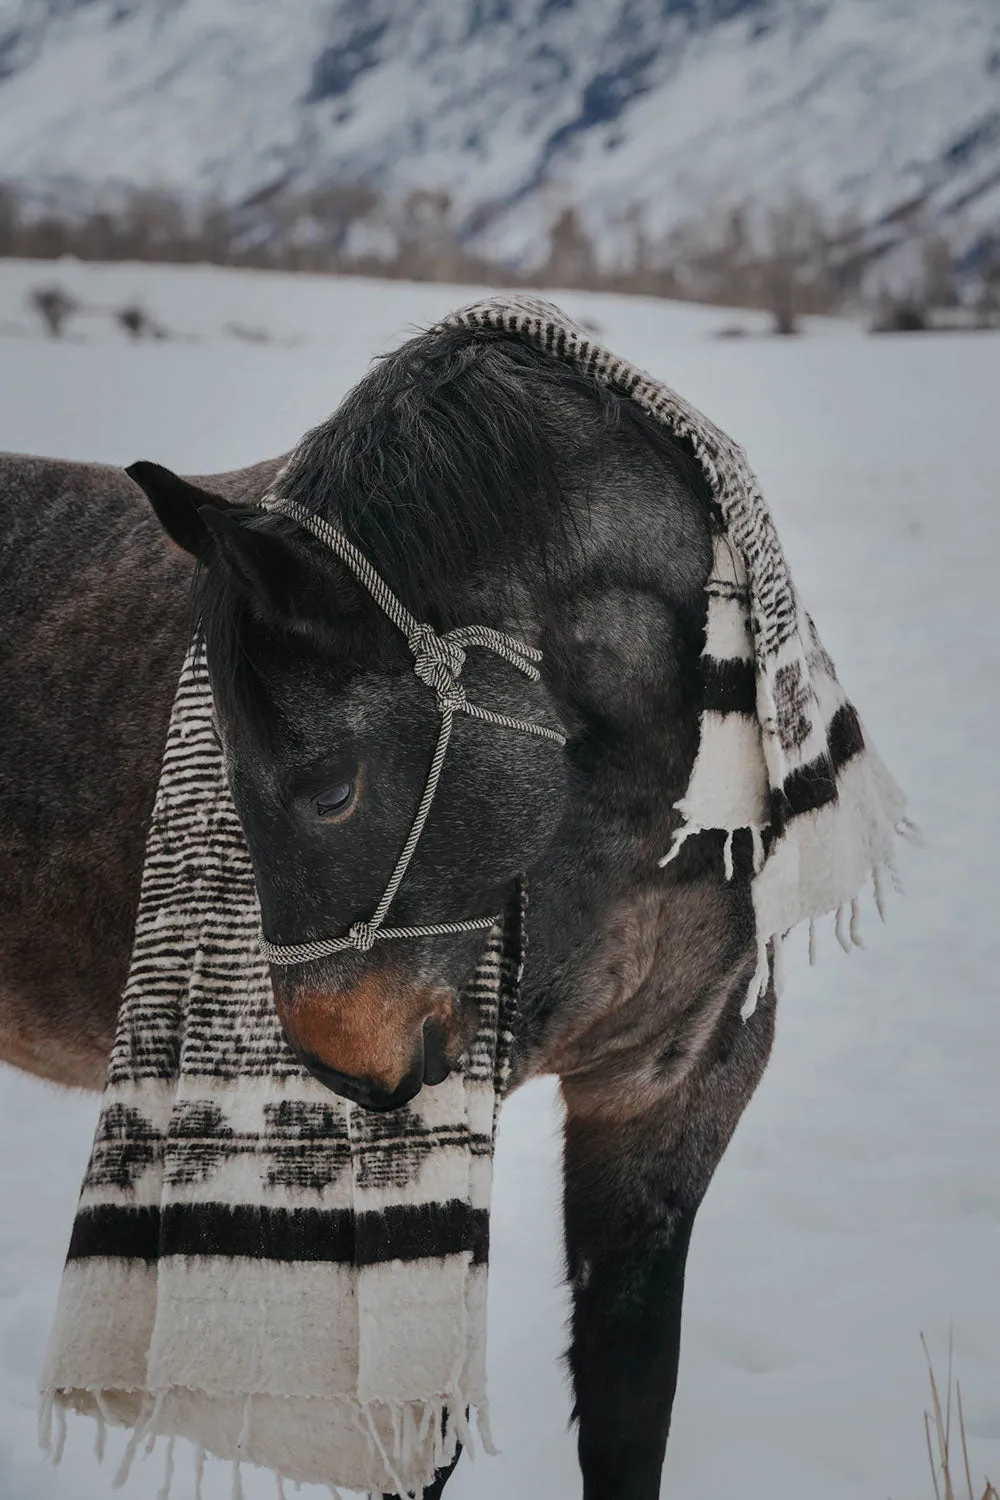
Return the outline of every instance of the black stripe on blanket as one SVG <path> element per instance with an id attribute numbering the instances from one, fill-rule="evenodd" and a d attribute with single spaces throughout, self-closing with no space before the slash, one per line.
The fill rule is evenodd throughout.
<path id="1" fill-rule="evenodd" d="M 816 810 L 837 799 L 837 772 L 864 748 L 863 732 L 855 709 L 845 702 L 834 715 L 827 729 L 827 752 L 791 773 L 786 779 L 782 788 L 771 793 L 772 815 L 775 826 L 781 829 L 790 819 Z"/>
<path id="2" fill-rule="evenodd" d="M 357 1215 L 351 1210 L 290 1209 L 213 1203 L 169 1205 L 165 1208 L 104 1205 L 81 1210 L 74 1224 L 67 1260 L 103 1257 L 152 1261 L 176 1254 L 279 1261 L 328 1262 L 362 1266 L 470 1253 L 474 1264 L 485 1264 L 488 1258 L 489 1214 L 457 1199 L 442 1203 L 388 1206 L 377 1212 Z"/>
<path id="3" fill-rule="evenodd" d="M 719 659 L 712 657 L 703 657 L 701 663 L 703 690 L 703 709 L 721 714 L 739 713 L 752 718 L 756 716 L 756 674 L 754 661 L 739 658 Z"/>

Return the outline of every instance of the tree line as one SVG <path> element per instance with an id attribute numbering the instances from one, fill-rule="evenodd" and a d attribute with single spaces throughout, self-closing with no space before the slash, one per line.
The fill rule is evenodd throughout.
<path id="1" fill-rule="evenodd" d="M 164 192 L 140 189 L 121 196 L 116 204 L 74 214 L 30 207 L 12 186 L 0 185 L 0 256 L 54 260 L 67 255 L 84 260 L 186 262 L 474 284 L 526 285 L 638 293 L 769 312 L 776 332 L 793 333 L 803 315 L 869 308 L 875 329 L 905 329 L 964 322 L 980 326 L 1000 326 L 1000 234 L 983 244 L 974 275 L 964 274 L 946 237 L 923 218 L 919 206 L 881 242 L 848 218 L 832 224 L 804 193 L 791 193 L 778 206 L 736 205 L 654 239 L 638 206 L 619 224 L 620 262 L 611 267 L 602 260 L 580 212 L 570 204 L 554 212 L 545 260 L 525 271 L 491 260 L 473 248 L 473 233 L 488 221 L 488 208 L 461 224 L 448 192 L 419 188 L 394 199 L 364 185 L 334 185 L 303 193 L 271 188 L 234 206 L 212 201 L 194 206 Z M 880 258 L 904 245 L 909 270 L 878 291 Z"/>

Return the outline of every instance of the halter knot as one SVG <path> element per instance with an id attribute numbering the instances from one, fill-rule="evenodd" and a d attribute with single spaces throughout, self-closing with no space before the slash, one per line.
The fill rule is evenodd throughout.
<path id="1" fill-rule="evenodd" d="M 458 641 L 437 634 L 431 626 L 422 623 L 414 627 L 407 637 L 409 647 L 414 657 L 414 672 L 419 679 L 435 690 L 440 711 L 460 712 L 466 705 L 466 695 L 459 678 L 466 659 L 465 651 Z"/>
<path id="2" fill-rule="evenodd" d="M 349 929 L 348 937 L 353 947 L 360 952 L 368 952 L 374 945 L 378 935 L 377 928 L 371 924 L 360 920 Z"/>

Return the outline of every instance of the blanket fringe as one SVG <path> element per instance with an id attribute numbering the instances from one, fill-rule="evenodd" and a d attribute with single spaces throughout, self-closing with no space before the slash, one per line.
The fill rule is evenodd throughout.
<path id="1" fill-rule="evenodd" d="M 375 1405 L 362 1407 L 352 1403 L 356 1423 L 385 1468 L 386 1478 L 404 1496 L 419 1500 L 428 1482 L 407 1485 L 401 1474 L 409 1471 L 433 1430 L 431 1458 L 434 1469 L 452 1462 L 459 1442 L 474 1457 L 475 1441 L 468 1413 L 473 1411 L 484 1451 L 496 1455 L 486 1400 L 473 1406 L 458 1392 L 436 1401 L 405 1402 L 397 1407 Z M 113 1489 L 120 1489 L 129 1477 L 141 1447 L 150 1455 L 160 1437 L 166 1438 L 163 1476 L 155 1500 L 170 1500 L 176 1477 L 176 1431 L 172 1431 L 167 1405 L 171 1392 L 146 1393 L 111 1483 Z M 58 1464 L 65 1446 L 70 1392 L 50 1391 L 41 1393 L 38 1419 L 39 1445 Z M 244 1402 L 242 1423 L 231 1468 L 231 1494 L 234 1500 L 244 1500 L 242 1464 L 251 1461 L 253 1398 L 249 1395 Z M 109 1407 L 105 1391 L 87 1390 L 94 1405 L 95 1453 L 100 1462 L 104 1459 L 109 1429 L 122 1424 Z M 207 1451 L 203 1443 L 193 1443 L 194 1467 L 193 1500 L 202 1500 Z M 286 1500 L 286 1477 L 278 1469 L 271 1469 L 278 1500 Z M 383 1439 L 378 1414 L 388 1418 L 392 1431 L 391 1451 Z M 341 1492 L 335 1484 L 326 1482 L 332 1500 L 342 1500 Z M 299 1480 L 290 1480 L 297 1492 L 301 1488 Z"/>
<path id="2" fill-rule="evenodd" d="M 675 832 L 672 838 L 670 847 L 666 853 L 658 859 L 658 864 L 661 869 L 675 859 L 686 840 L 694 834 L 705 830 L 683 823 Z M 729 852 L 731 857 L 731 845 Z"/>
<path id="3" fill-rule="evenodd" d="M 163 1482 L 155 1500 L 170 1500 L 170 1493 L 174 1472 L 174 1459 L 175 1437 L 172 1433 L 167 1440 L 165 1465 Z"/>
<path id="4" fill-rule="evenodd" d="M 52 1392 L 44 1394 L 39 1409 L 39 1444 L 43 1452 L 50 1457 L 53 1467 L 58 1467 L 63 1455 L 67 1433 L 67 1422 L 64 1404 L 56 1399 L 57 1393 Z"/>
<path id="5" fill-rule="evenodd" d="M 471 1402 L 458 1387 L 447 1396 L 418 1401 L 363 1404 L 344 1396 L 353 1423 L 363 1437 L 374 1462 L 374 1471 L 383 1470 L 375 1500 L 388 1488 L 407 1500 L 421 1500 L 436 1471 L 452 1463 L 460 1446 L 473 1459 L 476 1451 L 475 1427 L 484 1452 L 496 1456 L 487 1401 Z M 111 1488 L 118 1491 L 127 1481 L 140 1454 L 150 1455 L 161 1438 L 166 1442 L 161 1481 L 155 1492 L 156 1500 L 172 1500 L 177 1488 L 177 1443 L 179 1436 L 173 1389 L 142 1393 L 136 1419 L 111 1480 Z M 126 1425 L 115 1413 L 108 1390 L 74 1392 L 58 1390 L 42 1392 L 39 1404 L 39 1445 L 58 1464 L 66 1442 L 69 1412 L 75 1412 L 75 1399 L 85 1395 L 93 1404 L 92 1410 L 77 1413 L 95 1422 L 95 1455 L 103 1462 L 110 1429 Z M 255 1398 L 251 1393 L 243 1398 L 241 1424 L 235 1445 L 217 1455 L 230 1463 L 229 1500 L 246 1500 L 243 1465 L 253 1465 Z M 191 1441 L 194 1470 L 191 1500 L 203 1500 L 207 1450 L 203 1443 Z M 287 1484 L 300 1491 L 301 1481 L 268 1465 L 275 1485 L 276 1500 L 287 1500 Z M 332 1500 L 345 1500 L 341 1489 L 331 1480 L 319 1480 Z"/>
<path id="6" fill-rule="evenodd" d="M 766 992 L 771 976 L 771 963 L 768 948 L 772 939 L 762 935 L 758 940 L 758 949 L 757 964 L 749 985 L 741 1010 L 741 1016 L 744 1021 L 748 1020 L 753 1014 L 759 1001 Z"/>
<path id="7" fill-rule="evenodd" d="M 96 1391 L 93 1393 L 97 1411 L 96 1415 L 97 1423 L 97 1433 L 95 1440 L 94 1452 L 98 1462 L 103 1463 L 108 1429 L 113 1425 L 113 1420 L 101 1392 Z"/>
<path id="8" fill-rule="evenodd" d="M 475 1445 L 470 1424 L 467 1417 L 465 1403 L 459 1400 L 450 1413 L 456 1436 L 456 1444 L 452 1444 L 452 1449 L 446 1461 L 450 1462 L 454 1455 L 454 1447 L 460 1442 L 473 1460 L 475 1456 Z"/>
<path id="9" fill-rule="evenodd" d="M 722 829 L 702 824 L 685 822 L 674 832 L 668 852 L 658 859 L 658 866 L 662 869 L 673 861 L 689 838 L 706 833 L 725 833 L 723 854 L 725 878 L 730 881 L 734 875 L 733 843 L 736 833 L 746 831 L 752 839 L 752 861 L 754 873 L 759 874 L 765 862 L 764 834 L 767 830 L 766 825 L 754 824 L 741 825 L 737 828 Z M 674 804 L 683 812 L 683 804 Z"/>
<path id="10" fill-rule="evenodd" d="M 881 866 L 876 866 L 872 872 L 875 905 L 880 919 L 884 925 L 886 919 L 886 913 Z"/>
<path id="11" fill-rule="evenodd" d="M 57 1404 L 55 1410 L 55 1436 L 52 1451 L 52 1459 L 53 1467 L 58 1467 L 61 1462 L 64 1452 L 67 1435 L 67 1421 L 65 1409 L 61 1404 Z"/>
<path id="12" fill-rule="evenodd" d="M 484 1451 L 490 1456 L 499 1456 L 500 1450 L 495 1446 L 491 1431 L 489 1407 L 488 1399 L 484 1396 L 477 1410 L 477 1425 Z"/>
<path id="13" fill-rule="evenodd" d="M 765 863 L 765 852 L 762 829 L 756 825 L 750 825 L 753 850 L 753 867 L 755 875 L 760 873 Z"/>
<path id="14" fill-rule="evenodd" d="M 785 970 L 783 947 L 790 933 L 759 936 L 757 964 L 741 1009 L 743 1020 L 748 1019 L 765 992 L 772 978 L 779 998 L 784 986 Z M 856 896 L 849 901 L 842 903 L 833 914 L 833 927 L 837 942 L 846 953 L 866 946 L 861 931 L 861 900 Z M 902 885 L 894 864 L 888 860 L 881 865 L 874 866 L 871 873 L 875 909 L 883 924 L 886 919 L 884 873 L 888 872 L 893 888 L 901 895 Z M 817 959 L 817 918 L 811 917 L 808 922 L 808 962 L 813 967 Z M 771 960 L 768 966 L 768 945 L 772 948 Z"/>
<path id="15" fill-rule="evenodd" d="M 154 1400 L 148 1395 L 143 1400 L 138 1419 L 129 1439 L 118 1468 L 112 1478 L 112 1489 L 120 1489 L 125 1483 L 129 1474 L 139 1445 L 154 1417 L 158 1403 L 162 1403 L 162 1393 Z M 151 1408 L 148 1418 L 146 1414 L 147 1406 Z"/>
<path id="16" fill-rule="evenodd" d="M 724 865 L 725 877 L 727 881 L 732 880 L 734 875 L 733 848 L 734 831 L 731 830 L 727 833 L 724 845 Z"/>
<path id="17" fill-rule="evenodd" d="M 39 1406 L 38 1419 L 38 1440 L 39 1446 L 45 1455 L 51 1455 L 55 1404 L 55 1393 L 47 1392 L 42 1395 Z"/>

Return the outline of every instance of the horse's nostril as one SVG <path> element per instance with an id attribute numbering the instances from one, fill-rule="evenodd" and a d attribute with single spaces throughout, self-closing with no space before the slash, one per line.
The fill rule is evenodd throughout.
<path id="1" fill-rule="evenodd" d="M 447 1037 L 441 1025 L 429 1017 L 423 1024 L 423 1081 L 430 1085 L 439 1084 L 449 1075 L 450 1067 L 446 1055 Z"/>

